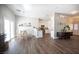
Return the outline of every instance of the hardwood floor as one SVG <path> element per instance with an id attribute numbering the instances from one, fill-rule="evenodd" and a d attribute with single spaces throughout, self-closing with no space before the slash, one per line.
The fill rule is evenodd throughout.
<path id="1" fill-rule="evenodd" d="M 51 38 L 50 39 L 50 35 L 45 35 L 44 38 L 37 39 L 34 37 L 32 37 L 28 39 L 16 39 L 12 40 L 9 44 L 9 48 L 8 51 L 4 52 L 10 54 L 74 54 L 75 52 L 75 54 L 79 53 L 79 37 L 78 36 L 74 36 L 70 38 L 72 39 L 55 39 L 55 40 Z"/>

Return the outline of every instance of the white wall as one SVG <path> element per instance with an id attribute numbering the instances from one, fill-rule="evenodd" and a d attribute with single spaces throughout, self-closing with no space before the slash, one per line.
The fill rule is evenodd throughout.
<path id="1" fill-rule="evenodd" d="M 57 38 L 57 32 L 61 32 L 61 31 L 64 27 L 66 24 L 66 22 L 67 18 L 66 20 L 67 15 L 64 14 L 64 15 L 63 14 L 55 13 L 54 22 L 54 37 Z M 62 15 L 66 17 L 59 17 Z M 63 24 L 60 24 L 61 23 Z"/>
<path id="2" fill-rule="evenodd" d="M 6 6 L 5 5 L 0 5 L 0 24 L 1 26 L 0 26 L 0 33 L 4 33 L 4 17 L 12 21 L 15 23 L 15 16 L 14 13 Z M 15 27 L 14 28 L 15 28 Z M 15 29 L 14 30 L 15 30 Z"/>
<path id="3" fill-rule="evenodd" d="M 51 29 L 52 29 L 51 24 L 51 19 L 47 20 L 45 20 L 39 21 L 38 18 L 30 17 L 18 16 L 16 16 L 17 23 L 16 21 L 17 25 L 16 27 L 17 27 L 16 33 L 19 32 L 19 28 L 20 30 L 24 28 L 20 28 L 19 25 L 20 24 L 28 23 L 26 24 L 31 23 L 31 25 L 37 28 L 41 26 L 42 25 L 46 25 L 44 26 L 49 28 L 49 30 L 46 30 L 46 33 L 50 33 Z M 25 26 L 25 28 L 26 28 L 26 27 Z"/>
<path id="4" fill-rule="evenodd" d="M 51 20 L 49 24 L 50 28 L 50 33 L 52 38 L 55 39 L 55 15 L 53 13 L 53 17 L 52 15 Z"/>
<path id="5" fill-rule="evenodd" d="M 38 19 L 37 18 L 29 17 L 20 16 L 16 16 L 16 21 L 17 19 L 16 24 L 17 22 L 16 26 L 17 28 L 16 33 L 19 32 L 19 28 L 21 30 L 22 29 L 24 29 L 22 28 L 20 28 L 19 25 L 22 24 L 27 23 L 25 24 L 31 23 L 32 26 L 38 28 Z M 27 27 L 27 26 L 23 28 L 26 29 Z"/>

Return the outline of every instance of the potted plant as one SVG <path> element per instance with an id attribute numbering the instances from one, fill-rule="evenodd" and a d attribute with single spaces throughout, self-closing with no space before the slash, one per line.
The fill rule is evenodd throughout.
<path id="1" fill-rule="evenodd" d="M 69 25 L 66 25 L 65 27 L 64 25 L 63 32 L 66 32 L 70 30 L 70 26 Z"/>

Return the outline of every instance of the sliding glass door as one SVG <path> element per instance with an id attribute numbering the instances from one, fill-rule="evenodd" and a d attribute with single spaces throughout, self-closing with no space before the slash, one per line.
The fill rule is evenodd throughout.
<path id="1" fill-rule="evenodd" d="M 5 41 L 9 41 L 10 39 L 14 37 L 14 22 L 9 20 L 10 19 L 4 18 L 4 32 L 6 35 Z"/>
<path id="2" fill-rule="evenodd" d="M 5 41 L 9 41 L 10 39 L 10 21 L 8 19 L 4 19 L 4 32 L 6 35 Z"/>

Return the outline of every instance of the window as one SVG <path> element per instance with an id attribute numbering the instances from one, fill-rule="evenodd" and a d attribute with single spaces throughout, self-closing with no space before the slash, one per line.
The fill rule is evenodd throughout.
<path id="1" fill-rule="evenodd" d="M 74 30 L 78 30 L 78 24 L 74 24 Z"/>

